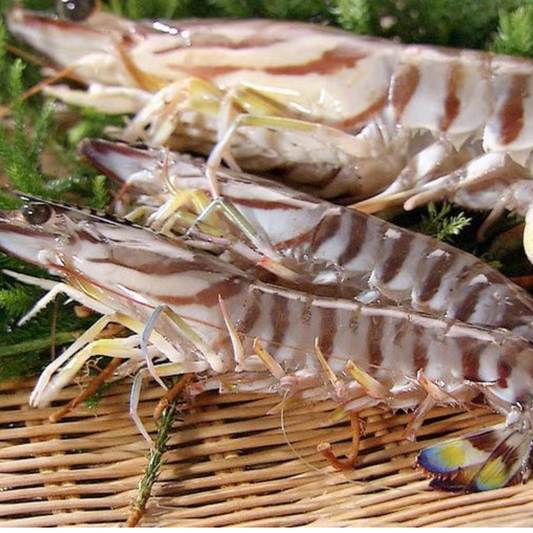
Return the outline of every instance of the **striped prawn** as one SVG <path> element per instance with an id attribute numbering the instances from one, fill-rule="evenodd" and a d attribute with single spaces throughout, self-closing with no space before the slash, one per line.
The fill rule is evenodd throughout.
<path id="1" fill-rule="evenodd" d="M 138 209 L 122 205 L 120 215 L 129 210 L 128 218 L 144 221 L 155 230 L 166 232 L 174 228 L 176 233 L 190 233 L 190 243 L 204 245 L 206 241 L 222 236 L 228 240 L 222 243 L 222 257 L 233 263 L 240 261 L 242 268 L 258 265 L 277 276 L 277 283 L 291 284 L 319 295 L 355 299 L 365 304 L 396 305 L 448 319 L 471 323 L 486 327 L 502 327 L 533 341 L 533 299 L 501 274 L 473 256 L 432 238 L 405 230 L 371 215 L 336 205 L 263 178 L 225 169 L 218 169 L 217 178 L 224 201 L 232 204 L 231 222 L 224 224 L 224 216 L 215 221 L 214 232 L 206 232 L 202 240 L 193 242 L 190 228 L 212 203 L 203 160 L 161 149 L 140 149 L 125 144 L 101 140 L 84 140 L 79 147 L 80 154 L 90 163 L 125 187 Z M 247 240 L 257 254 L 242 251 L 242 242 Z M 230 246 L 231 241 L 238 244 L 236 250 Z M 260 271 L 253 269 L 254 276 L 260 276 Z"/>
<path id="2" fill-rule="evenodd" d="M 86 92 L 63 86 L 51 86 L 46 91 L 66 102 L 95 108 L 103 112 L 130 113 L 135 117 L 118 135 L 122 138 L 209 154 L 207 172 L 213 192 L 217 193 L 216 170 L 223 159 L 230 167 L 260 171 L 275 170 L 293 183 L 323 197 L 348 201 L 359 199 L 356 207 L 370 211 L 392 203 L 403 203 L 408 210 L 432 199 L 445 197 L 470 208 L 491 210 L 487 225 L 508 208 L 526 217 L 525 250 L 533 259 L 531 154 L 533 143 L 533 120 L 532 61 L 472 51 L 411 46 L 353 35 L 321 26 L 265 20 L 247 21 L 183 20 L 172 22 L 132 22 L 88 7 L 92 3 L 71 1 L 71 21 L 17 9 L 7 16 L 10 31 L 50 57 L 54 63 L 89 86 Z"/>
<path id="3" fill-rule="evenodd" d="M 62 276 L 64 281 L 55 285 L 45 300 L 62 291 L 105 316 L 43 371 L 30 400 L 35 407 L 51 403 L 63 386 L 70 382 L 88 358 L 100 354 L 121 357 L 145 366 L 134 380 L 131 413 L 142 432 L 147 435 L 136 411 L 143 374 L 150 373 L 159 383 L 164 376 L 193 373 L 198 376 L 193 392 L 223 388 L 281 394 L 285 398 L 333 399 L 352 420 L 362 408 L 381 405 L 389 409 L 413 409 L 415 414 L 408 431 L 415 431 L 434 404 L 468 405 L 480 396 L 506 418 L 503 423 L 474 434 L 428 447 L 419 454 L 418 463 L 435 476 L 434 486 L 451 490 L 483 491 L 526 480 L 529 474 L 529 460 L 533 437 L 533 349 L 529 341 L 505 329 L 487 328 L 394 306 L 371 305 L 344 298 L 331 298 L 265 283 L 213 255 L 188 248 L 184 242 L 158 235 L 145 228 L 123 224 L 75 209 L 32 198 L 20 209 L 0 213 L 0 248 Z M 134 333 L 125 339 L 95 339 L 97 332 L 110 322 L 120 322 Z M 333 458 L 341 466 L 350 466 L 357 460 L 354 453 L 345 463 Z"/>

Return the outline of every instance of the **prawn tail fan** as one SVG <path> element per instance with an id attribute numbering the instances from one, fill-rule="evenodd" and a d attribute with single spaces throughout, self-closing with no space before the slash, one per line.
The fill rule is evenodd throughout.
<path id="1" fill-rule="evenodd" d="M 508 426 L 503 424 L 430 446 L 421 451 L 417 458 L 417 463 L 433 478 L 429 486 L 434 488 L 449 491 L 478 492 L 491 490 L 524 482 L 529 475 L 529 466 L 532 443 L 532 434 L 527 431 L 521 431 L 515 426 Z"/>

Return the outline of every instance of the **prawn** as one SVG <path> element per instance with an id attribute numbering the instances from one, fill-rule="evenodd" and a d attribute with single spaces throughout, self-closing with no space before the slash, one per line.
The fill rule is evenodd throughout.
<path id="1" fill-rule="evenodd" d="M 53 62 L 89 85 L 86 92 L 63 86 L 47 87 L 46 92 L 70 104 L 92 107 L 107 113 L 133 113 L 134 119 L 117 135 L 124 139 L 209 154 L 207 172 L 213 192 L 217 193 L 216 170 L 223 159 L 233 170 L 274 171 L 294 184 L 322 197 L 356 203 L 355 207 L 369 211 L 400 202 L 407 209 L 438 198 L 447 198 L 471 208 L 492 210 L 487 225 L 508 208 L 526 217 L 524 245 L 529 258 L 533 261 L 531 160 L 533 112 L 532 61 L 474 51 L 411 45 L 358 36 L 323 26 L 279 21 L 190 20 L 141 22 L 129 21 L 72 1 L 67 20 L 17 9 L 8 14 L 7 25 L 13 34 L 49 56 Z"/>
<path id="2" fill-rule="evenodd" d="M 263 178 L 220 168 L 216 175 L 223 198 L 231 203 L 234 223 L 224 225 L 222 220 L 217 220 L 215 229 L 222 232 L 221 236 L 239 243 L 247 238 L 241 228 L 251 227 L 257 238 L 250 244 L 266 241 L 263 252 L 278 254 L 275 259 L 252 255 L 249 262 L 244 262 L 239 248 L 223 247 L 221 257 L 232 263 L 241 262 L 241 267 L 253 267 L 257 264 L 277 275 L 278 282 L 292 283 L 314 294 L 355 299 L 366 304 L 394 305 L 486 327 L 502 327 L 533 341 L 533 301 L 530 295 L 487 264 L 471 255 L 432 238 L 399 227 L 371 215 L 327 202 Z M 124 186 L 140 207 L 133 210 L 122 205 L 120 215 L 125 208 L 136 221 L 144 213 L 147 225 L 158 231 L 171 227 L 186 234 L 212 202 L 209 185 L 205 179 L 205 160 L 160 149 L 143 149 L 116 142 L 86 139 L 79 147 L 80 154 L 95 167 Z M 254 268 L 254 275 L 260 278 L 261 272 Z M 184 216 L 175 217 L 180 210 L 185 212 Z M 186 209 L 192 203 L 192 212 Z"/>
<path id="3" fill-rule="evenodd" d="M 0 213 L 0 248 L 25 260 L 42 266 L 64 278 L 57 289 L 105 314 L 100 321 L 44 370 L 31 397 L 32 405 L 47 405 L 80 369 L 86 359 L 98 354 L 112 355 L 144 363 L 154 378 L 194 372 L 199 378 L 195 391 L 224 388 L 282 394 L 286 398 L 334 399 L 345 413 L 353 415 L 368 406 L 382 406 L 388 409 L 414 409 L 415 415 L 409 429 L 414 434 L 430 407 L 436 404 L 466 405 L 481 395 L 492 408 L 505 415 L 505 422 L 470 435 L 431 446 L 420 453 L 417 463 L 436 476 L 433 485 L 449 490 L 484 491 L 526 480 L 532 440 L 533 349 L 529 341 L 507 330 L 481 327 L 397 307 L 367 305 L 350 299 L 323 297 L 262 282 L 210 253 L 189 249 L 183 241 L 156 235 L 148 229 L 122 223 L 51 202 L 32 198 L 20 209 Z M 135 332 L 126 339 L 93 340 L 99 328 L 115 320 Z M 132 415 L 143 432 L 136 410 L 143 370 L 133 380 Z"/>

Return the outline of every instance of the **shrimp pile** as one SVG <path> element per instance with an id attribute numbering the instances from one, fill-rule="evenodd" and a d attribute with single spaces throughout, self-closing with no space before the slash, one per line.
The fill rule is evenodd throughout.
<path id="1" fill-rule="evenodd" d="M 60 292 L 104 316 L 43 371 L 29 401 L 35 408 L 50 404 L 92 356 L 105 355 L 126 359 L 136 371 L 129 410 L 140 432 L 150 440 L 137 411 L 143 379 L 150 377 L 166 389 L 164 377 L 190 374 L 197 376 L 189 394 L 212 390 L 254 391 L 281 395 L 283 405 L 296 399 L 333 400 L 356 428 L 359 411 L 373 406 L 414 411 L 404 436 L 413 439 L 433 405 L 468 406 L 480 400 L 505 417 L 501 424 L 423 449 L 416 461 L 433 477 L 432 486 L 446 490 L 485 491 L 528 480 L 533 437 L 533 298 L 480 260 L 433 239 L 404 230 L 364 212 L 331 203 L 328 199 L 351 201 L 365 211 L 404 201 L 406 209 L 443 196 L 472 208 L 492 209 L 494 217 L 507 208 L 526 216 L 525 251 L 530 253 L 531 160 L 533 100 L 529 95 L 531 62 L 482 53 L 400 45 L 311 25 L 266 21 L 227 21 L 131 22 L 72 2 L 71 21 L 16 9 L 7 16 L 10 30 L 88 86 L 87 92 L 60 85 L 48 87 L 46 92 L 71 104 L 89 106 L 104 112 L 132 113 L 132 121 L 113 134 L 124 141 L 142 141 L 153 147 L 139 149 L 123 143 L 86 139 L 79 151 L 91 164 L 122 184 L 124 193 L 116 208 L 128 221 L 37 198 L 21 195 L 22 208 L 0 212 L 0 249 L 61 276 L 62 282 L 43 281 L 11 272 L 12 277 L 50 290 L 28 315 L 36 314 Z M 98 334 L 110 323 L 119 323 L 132 333 L 125 338 L 99 339 Z M 341 461 L 329 452 L 330 463 L 339 468 L 355 466 L 357 453 Z M 168 151 L 170 147 L 208 155 L 207 161 Z M 278 181 L 243 173 L 242 169 L 271 173 Z M 299 187 L 299 192 L 280 183 L 280 177 Z"/>

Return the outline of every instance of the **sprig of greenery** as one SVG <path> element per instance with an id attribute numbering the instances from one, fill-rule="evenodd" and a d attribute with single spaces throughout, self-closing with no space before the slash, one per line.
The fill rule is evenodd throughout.
<path id="1" fill-rule="evenodd" d="M 5 312 L 7 317 L 14 319 L 20 317 L 32 306 L 39 294 L 39 291 L 33 287 L 29 287 L 21 285 L 16 285 L 6 288 L 0 289 L 0 310 Z"/>
<path id="2" fill-rule="evenodd" d="M 337 0 L 337 6 L 331 10 L 335 16 L 337 21 L 340 26 L 349 31 L 359 34 L 372 34 L 372 19 L 371 6 L 368 0 Z"/>
<path id="3" fill-rule="evenodd" d="M 499 29 L 492 48 L 495 52 L 500 53 L 533 57 L 533 4 L 528 4 L 520 7 L 514 11 L 510 12 L 501 11 L 500 16 Z"/>
<path id="4" fill-rule="evenodd" d="M 8 92 L 11 110 L 12 126 L 9 132 L 4 125 L 0 125 L 0 158 L 3 169 L 16 188 L 23 192 L 38 194 L 43 194 L 43 176 L 39 169 L 39 156 L 42 150 L 44 139 L 50 123 L 52 108 L 51 103 L 45 106 L 42 113 L 37 119 L 32 133 L 28 133 L 28 127 L 29 115 L 27 106 L 23 98 L 24 90 L 22 80 L 24 65 L 20 59 L 15 59 L 9 73 L 9 88 Z"/>
<path id="5" fill-rule="evenodd" d="M 147 465 L 142 479 L 139 484 L 139 489 L 135 500 L 132 505 L 126 525 L 128 527 L 135 527 L 143 518 L 153 487 L 160 475 L 164 462 L 164 455 L 166 451 L 172 425 L 178 412 L 176 401 L 174 401 L 165 408 L 160 419 L 156 440 L 150 451 Z"/>
<path id="6" fill-rule="evenodd" d="M 107 180 L 106 176 L 102 175 L 97 175 L 92 181 L 92 195 L 90 203 L 90 207 L 95 208 L 93 209 L 103 210 L 109 205 L 110 199 L 109 193 L 107 185 Z"/>
<path id="7" fill-rule="evenodd" d="M 16 321 L 30 310 L 37 298 L 43 295 L 43 290 L 23 284 L 2 273 L 6 268 L 39 277 L 49 277 L 44 270 L 24 263 L 4 254 L 0 254 L 0 356 L 2 360 L 0 367 L 0 380 L 33 372 L 47 362 L 46 350 L 71 342 L 93 323 L 94 319 L 80 319 L 74 314 L 73 305 L 57 307 L 50 305 L 24 326 L 17 326 Z M 49 101 L 37 109 L 24 96 L 27 81 L 24 76 L 26 66 L 21 59 L 14 59 L 11 65 L 0 64 L 0 69 L 5 75 L 4 90 L 1 94 L 2 102 L 10 112 L 9 119 L 0 122 L 0 162 L 13 187 L 22 192 L 47 197 L 58 198 L 57 189 L 48 186 L 48 178 L 41 170 L 41 154 L 50 137 L 52 118 L 54 107 Z M 20 206 L 19 199 L 0 190 L 0 209 L 13 209 Z M 95 193 L 92 201 L 100 207 L 106 197 L 101 179 L 89 188 Z"/>
<path id="8" fill-rule="evenodd" d="M 416 229 L 420 232 L 433 237 L 441 241 L 447 242 L 451 243 L 461 232 L 465 228 L 471 224 L 471 219 L 467 217 L 461 212 L 455 215 L 451 215 L 452 206 L 449 202 L 444 202 L 438 207 L 432 202 L 427 205 L 427 215 L 422 215 L 421 221 Z"/>

